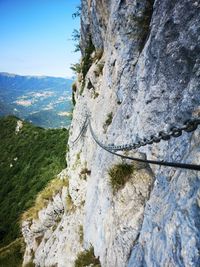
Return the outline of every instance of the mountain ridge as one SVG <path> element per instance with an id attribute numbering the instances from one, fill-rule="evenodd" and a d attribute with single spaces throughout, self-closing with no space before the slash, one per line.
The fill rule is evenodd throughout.
<path id="1" fill-rule="evenodd" d="M 43 75 L 29 75 L 21 74 L 6 72 L 2 71 L 1 70 L 0 75 L 10 77 L 14 77 L 18 76 L 22 77 L 37 78 L 39 79 L 42 78 L 40 79 L 45 78 L 55 78 L 69 80 L 73 80 L 73 77 L 63 77 L 59 76 Z"/>

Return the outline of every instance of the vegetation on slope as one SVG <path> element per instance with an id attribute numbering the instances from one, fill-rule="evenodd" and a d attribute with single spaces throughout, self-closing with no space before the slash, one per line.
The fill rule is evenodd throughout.
<path id="1" fill-rule="evenodd" d="M 23 128 L 16 134 L 15 130 L 18 119 L 12 116 L 4 118 L 0 118 L 0 200 L 0 237 L 1 247 L 8 244 L 20 236 L 19 218 L 22 213 L 33 205 L 37 194 L 45 187 L 47 183 L 59 173 L 66 165 L 65 157 L 68 133 L 67 129 L 44 129 L 25 122 L 23 122 Z"/>
<path id="2" fill-rule="evenodd" d="M 75 267 L 82 267 L 86 266 L 97 267 L 101 267 L 101 265 L 99 259 L 95 257 L 94 253 L 94 249 L 95 248 L 91 247 L 89 249 L 82 252 L 78 254 L 77 259 L 75 261 Z"/>
<path id="3" fill-rule="evenodd" d="M 22 214 L 22 219 L 23 221 L 29 219 L 34 219 L 38 218 L 38 212 L 44 208 L 45 207 L 46 207 L 49 202 L 53 197 L 54 196 L 61 191 L 64 186 L 68 186 L 68 180 L 66 179 L 61 179 L 57 177 L 49 182 L 46 186 L 37 196 L 35 201 L 34 206 L 33 206 Z"/>
<path id="4" fill-rule="evenodd" d="M 121 163 L 122 164 L 119 164 L 112 166 L 113 167 L 109 169 L 108 173 L 110 177 L 110 184 L 113 190 L 113 193 L 115 193 L 122 188 L 123 188 L 126 183 L 130 178 L 134 171 L 134 167 L 133 165 Z"/>
<path id="5" fill-rule="evenodd" d="M 7 246 L 3 248 L 0 249 L 0 267 L 20 267 L 22 266 L 22 262 L 24 251 L 25 245 L 23 241 L 23 238 L 19 238 L 17 239 Z"/>

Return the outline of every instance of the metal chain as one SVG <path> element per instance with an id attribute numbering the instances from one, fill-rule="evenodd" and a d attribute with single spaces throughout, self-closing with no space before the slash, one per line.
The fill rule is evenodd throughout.
<path id="1" fill-rule="evenodd" d="M 159 131 L 158 134 L 151 135 L 151 136 L 146 138 L 146 137 L 142 139 L 139 138 L 138 142 L 132 143 L 133 144 L 117 145 L 111 144 L 105 145 L 106 148 L 115 151 L 119 151 L 136 149 L 149 144 L 158 143 L 162 140 L 166 141 L 170 139 L 172 137 L 176 138 L 181 136 L 183 132 L 183 131 L 188 132 L 190 132 L 195 131 L 200 123 L 200 119 L 190 119 L 186 121 L 182 127 L 170 127 L 170 129 L 167 133 L 167 131 Z"/>
<path id="2" fill-rule="evenodd" d="M 126 151 L 139 148 L 143 146 L 145 146 L 149 144 L 158 143 L 162 140 L 167 141 L 172 137 L 176 138 L 181 136 L 183 132 L 184 131 L 189 133 L 190 132 L 195 131 L 200 123 L 200 119 L 190 119 L 186 121 L 182 127 L 176 127 L 174 126 L 170 127 L 169 131 L 159 131 L 158 134 L 151 135 L 150 137 L 139 138 L 137 142 L 129 144 L 118 145 L 110 144 L 104 144 L 104 148 L 105 147 L 114 151 L 121 151 L 126 150 Z M 87 113 L 86 113 L 84 121 L 78 136 L 77 137 L 74 141 L 70 141 L 73 143 L 76 143 L 83 133 L 86 128 L 88 123 L 88 118 L 91 116 Z"/>
<path id="3" fill-rule="evenodd" d="M 81 128 L 81 129 L 77 137 L 72 141 L 70 142 L 73 144 L 75 144 L 79 139 L 82 135 L 86 129 L 88 124 L 88 116 L 86 116 Z"/>
<path id="4" fill-rule="evenodd" d="M 200 171 L 200 165 L 190 164 L 174 162 L 162 161 L 157 161 L 153 160 L 143 159 L 127 156 L 120 154 L 117 153 L 112 150 L 108 149 L 104 144 L 99 141 L 93 130 L 91 125 L 91 121 L 89 119 L 89 126 L 91 134 L 96 143 L 102 148 L 108 152 L 112 154 L 120 157 L 126 159 L 132 160 L 134 161 L 147 163 L 156 165 L 172 167 L 186 169 Z"/>
<path id="5" fill-rule="evenodd" d="M 170 139 L 172 137 L 176 138 L 181 136 L 183 131 L 188 132 L 188 133 L 196 130 L 198 126 L 199 124 L 200 126 L 200 119 L 193 118 L 186 121 L 182 127 L 170 127 L 169 131 L 159 131 L 158 134 L 152 135 L 148 138 L 144 138 L 135 143 L 123 145 L 118 145 L 110 144 L 106 145 L 98 139 L 93 130 L 91 124 L 90 115 L 86 111 L 85 119 L 78 136 L 77 137 L 74 141 L 70 141 L 74 144 L 77 142 L 84 132 L 89 124 L 89 128 L 92 136 L 96 143 L 105 150 L 110 153 L 114 155 L 119 156 L 122 158 L 128 159 L 136 161 L 149 163 L 151 164 L 155 164 L 163 166 L 168 166 L 188 169 L 200 171 L 200 165 L 188 164 L 172 162 L 157 161 L 140 159 L 138 158 L 130 157 L 116 153 L 116 151 L 126 151 L 139 148 L 148 144 L 158 143 L 162 140 L 166 141 Z"/>

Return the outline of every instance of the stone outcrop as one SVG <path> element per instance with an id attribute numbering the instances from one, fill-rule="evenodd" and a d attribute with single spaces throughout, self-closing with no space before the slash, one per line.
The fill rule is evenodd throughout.
<path id="1" fill-rule="evenodd" d="M 79 74 L 74 95 L 76 100 L 69 140 L 69 151 L 67 155 L 69 184 L 68 188 L 63 190 L 59 199 L 64 208 L 61 220 L 55 229 L 52 228 L 52 220 L 47 220 L 47 210 L 54 206 L 55 199 L 39 214 L 39 219 L 34 222 L 24 222 L 23 232 L 27 246 L 27 253 L 25 258 L 31 256 L 37 266 L 45 266 L 72 267 L 79 252 L 92 246 L 103 267 L 126 267 L 181 266 L 193 267 L 200 266 L 199 250 L 200 246 L 199 226 L 200 216 L 200 174 L 195 171 L 148 165 L 135 165 L 135 169 L 124 186 L 114 193 L 110 182 L 109 169 L 118 164 L 135 164 L 113 155 L 104 150 L 95 143 L 87 126 L 80 140 L 73 142 L 78 135 L 85 118 L 86 109 L 90 112 L 92 126 L 95 132 L 104 143 L 128 144 L 136 141 L 140 138 L 147 137 L 169 127 L 182 125 L 186 119 L 200 115 L 200 12 L 200 1 L 157 0 L 153 1 L 141 0 L 108 0 L 82 0 L 81 35 L 81 48 L 83 55 L 82 67 L 87 68 L 87 75 Z M 195 132 L 189 133 L 184 132 L 179 138 L 174 138 L 125 153 L 131 155 L 150 159 L 200 164 L 200 132 L 198 128 Z M 88 46 L 94 45 L 95 50 L 86 63 Z M 72 207 L 69 211 L 65 204 L 67 194 L 70 199 Z M 35 241 L 38 236 L 38 229 L 43 233 L 39 245 Z"/>

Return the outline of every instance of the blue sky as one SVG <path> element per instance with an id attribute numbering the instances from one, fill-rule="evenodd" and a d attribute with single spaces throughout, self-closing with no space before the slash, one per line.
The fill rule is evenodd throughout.
<path id="1" fill-rule="evenodd" d="M 80 23 L 79 18 L 76 19 L 72 19 L 72 15 L 75 11 L 77 6 L 80 4 L 80 0 L 0 0 L 0 72 L 7 72 L 26 75 L 44 75 L 66 77 L 74 75 L 70 69 L 71 64 L 78 62 L 80 55 L 79 53 L 73 53 L 74 47 L 74 42 L 70 40 L 73 29 L 80 29 Z"/>

